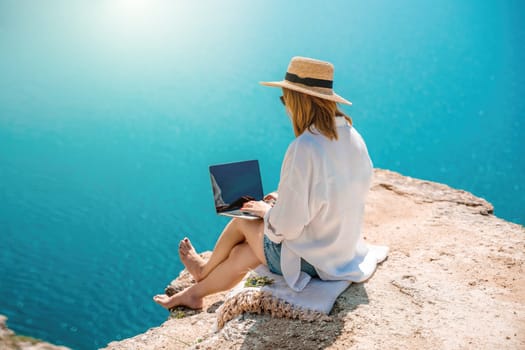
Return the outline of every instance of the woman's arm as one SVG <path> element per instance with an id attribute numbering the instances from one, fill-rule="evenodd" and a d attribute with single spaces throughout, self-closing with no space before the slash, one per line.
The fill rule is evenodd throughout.
<path id="1" fill-rule="evenodd" d="M 301 235 L 305 227 L 310 221 L 310 189 L 313 178 L 313 171 L 312 154 L 309 143 L 301 142 L 301 139 L 296 139 L 290 146 L 286 153 L 283 163 L 278 191 L 278 199 L 273 207 L 265 213 L 265 233 L 273 242 L 280 242 L 284 239 L 291 240 L 296 238 Z"/>

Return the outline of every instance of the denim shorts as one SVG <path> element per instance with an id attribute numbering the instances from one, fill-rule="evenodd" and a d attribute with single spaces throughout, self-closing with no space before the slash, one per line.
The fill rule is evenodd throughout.
<path id="1" fill-rule="evenodd" d="M 282 272 L 280 264 L 281 252 L 281 244 L 275 243 L 270 240 L 266 235 L 264 235 L 263 244 L 264 248 L 264 252 L 268 267 L 271 272 L 282 276 Z M 301 259 L 301 271 L 306 273 L 313 277 L 319 277 L 314 267 L 303 259 Z"/>

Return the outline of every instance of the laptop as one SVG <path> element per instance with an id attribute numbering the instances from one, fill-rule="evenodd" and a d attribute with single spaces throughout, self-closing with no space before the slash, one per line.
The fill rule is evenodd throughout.
<path id="1" fill-rule="evenodd" d="M 258 159 L 238 162 L 214 165 L 209 167 L 211 181 L 216 211 L 218 215 L 248 219 L 259 219 L 260 217 L 251 214 L 240 210 L 244 203 L 253 200 L 257 201 L 263 199 L 263 190 Z"/>

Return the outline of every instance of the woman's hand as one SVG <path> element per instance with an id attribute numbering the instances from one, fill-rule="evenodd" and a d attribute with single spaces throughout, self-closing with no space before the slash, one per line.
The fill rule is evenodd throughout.
<path id="1" fill-rule="evenodd" d="M 268 194 L 263 198 L 264 201 L 269 204 L 273 207 L 274 206 L 276 201 L 278 197 L 278 193 L 276 191 Z"/>
<path id="2" fill-rule="evenodd" d="M 270 204 L 264 201 L 251 201 L 244 203 L 243 207 L 240 210 L 244 212 L 247 212 L 253 215 L 259 216 L 259 217 L 263 218 L 267 211 L 271 208 Z"/>

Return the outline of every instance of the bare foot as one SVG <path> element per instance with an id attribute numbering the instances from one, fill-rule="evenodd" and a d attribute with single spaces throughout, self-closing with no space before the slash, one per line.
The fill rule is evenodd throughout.
<path id="1" fill-rule="evenodd" d="M 177 306 L 184 306 L 188 307 L 192 309 L 201 309 L 203 306 L 203 299 L 194 297 L 190 293 L 189 288 L 185 290 L 171 296 L 160 294 L 153 297 L 153 300 L 160 305 L 169 310 Z"/>
<path id="2" fill-rule="evenodd" d="M 203 273 L 203 269 L 205 264 L 205 260 L 200 257 L 195 250 L 188 238 L 184 238 L 179 245 L 179 255 L 182 262 L 190 274 L 192 275 L 196 282 L 198 282 L 204 278 Z"/>

